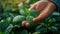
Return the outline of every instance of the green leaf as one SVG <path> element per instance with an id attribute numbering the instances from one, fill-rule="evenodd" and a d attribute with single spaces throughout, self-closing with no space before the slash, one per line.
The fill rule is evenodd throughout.
<path id="1" fill-rule="evenodd" d="M 14 34 L 14 32 L 10 33 L 13 34 Z"/>
<path id="2" fill-rule="evenodd" d="M 13 22 L 14 23 L 19 23 L 25 20 L 25 16 L 17 15 L 19 16 L 14 17 Z"/>
<path id="3" fill-rule="evenodd" d="M 44 23 L 42 23 L 36 27 L 36 32 L 40 32 L 41 34 L 45 34 L 47 31 L 47 29 L 44 25 Z"/>
<path id="4" fill-rule="evenodd" d="M 22 8 L 27 16 L 30 16 L 30 12 L 25 6 Z"/>
<path id="5" fill-rule="evenodd" d="M 26 22 L 27 20 L 32 26 L 34 24 L 33 19 L 35 17 L 31 16 L 27 16 L 26 18 Z"/>
<path id="6" fill-rule="evenodd" d="M 10 34 L 11 30 L 12 30 L 13 26 L 14 25 L 10 24 L 5 31 L 5 34 Z"/>
<path id="7" fill-rule="evenodd" d="M 15 31 L 14 34 L 28 34 L 28 31 L 26 30 L 22 30 L 18 31 Z"/>
<path id="8" fill-rule="evenodd" d="M 31 16 L 36 17 L 41 13 L 36 10 L 31 10 L 30 13 Z"/>
<path id="9" fill-rule="evenodd" d="M 58 12 L 53 12 L 53 14 L 51 15 L 55 16 L 53 17 L 60 16 L 60 13 Z"/>
<path id="10" fill-rule="evenodd" d="M 12 17 L 7 17 L 6 21 L 7 23 L 11 23 L 12 21 Z"/>
<path id="11" fill-rule="evenodd" d="M 4 34 L 4 32 L 0 32 L 0 34 Z"/>
<path id="12" fill-rule="evenodd" d="M 19 13 L 24 16 L 28 16 L 24 13 L 26 12 L 22 9 L 20 9 Z"/>
<path id="13" fill-rule="evenodd" d="M 4 21 L 3 19 L 0 23 L 0 31 L 3 32 L 4 32 L 6 28 L 7 28 L 9 24 L 5 22 Z"/>
<path id="14" fill-rule="evenodd" d="M 19 33 L 22 34 L 28 34 L 27 30 L 23 30 Z"/>
<path id="15" fill-rule="evenodd" d="M 55 18 L 54 18 L 50 18 L 48 22 L 52 23 L 57 21 L 56 20 Z"/>
<path id="16" fill-rule="evenodd" d="M 32 34 L 40 34 L 40 32 L 35 32 Z"/>
<path id="17" fill-rule="evenodd" d="M 57 27 L 52 26 L 52 27 L 47 28 L 51 31 L 55 33 L 59 32 Z"/>
<path id="18" fill-rule="evenodd" d="M 55 21 L 60 21 L 60 13 L 58 12 L 53 12 L 52 16 L 57 20 Z"/>

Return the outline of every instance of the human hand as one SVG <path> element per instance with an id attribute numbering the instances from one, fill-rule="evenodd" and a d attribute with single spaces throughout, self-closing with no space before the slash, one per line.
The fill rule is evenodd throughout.
<path id="1" fill-rule="evenodd" d="M 33 21 L 36 22 L 41 21 L 50 15 L 56 7 L 55 4 L 49 1 L 43 1 L 45 0 L 41 1 L 43 0 L 39 1 L 32 5 L 29 9 L 30 10 L 34 9 L 40 12 L 40 14 L 35 18 L 33 18 Z"/>
<path id="2" fill-rule="evenodd" d="M 40 12 L 40 14 L 35 18 L 33 18 L 33 20 L 36 24 L 38 21 L 41 21 L 51 14 L 56 7 L 55 4 L 49 1 L 39 1 L 37 2 L 30 7 L 29 10 L 35 9 L 36 10 Z M 22 22 L 23 26 L 25 25 L 26 26 L 30 26 L 30 24 L 26 21 L 24 21 Z"/>

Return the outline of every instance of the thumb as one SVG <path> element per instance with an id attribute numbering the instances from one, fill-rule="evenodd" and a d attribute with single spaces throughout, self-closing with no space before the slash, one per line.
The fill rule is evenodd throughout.
<path id="1" fill-rule="evenodd" d="M 27 27 L 31 25 L 26 21 L 23 21 L 22 24 L 22 26 L 26 26 Z"/>

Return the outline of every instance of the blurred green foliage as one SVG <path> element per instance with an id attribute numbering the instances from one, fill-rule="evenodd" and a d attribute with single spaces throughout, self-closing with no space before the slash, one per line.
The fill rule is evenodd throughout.
<path id="1" fill-rule="evenodd" d="M 23 27 L 21 26 L 21 23 L 17 23 L 16 25 L 15 22 L 13 23 L 13 19 L 15 20 L 14 18 L 19 15 L 21 15 L 21 14 L 25 15 L 26 18 L 26 15 L 29 16 L 31 15 L 29 14 L 28 10 L 29 11 L 28 8 L 33 4 L 39 0 L 0 0 L 0 34 L 28 34 L 29 33 L 29 34 L 60 34 L 60 23 L 59 22 L 60 22 L 60 13 L 57 12 L 53 12 L 52 15 L 45 19 L 45 20 L 42 21 L 41 23 L 39 22 L 39 23 L 33 26 L 31 26 L 27 28 L 26 27 Z M 17 22 L 18 20 L 22 20 L 17 18 Z M 32 11 L 33 15 L 35 14 Z M 25 11 L 25 13 L 23 11 Z M 25 15 L 25 14 L 27 14 Z M 36 12 L 35 13 L 36 13 Z M 28 19 L 27 20 L 28 20 Z M 30 20 L 29 20 L 30 21 Z"/>

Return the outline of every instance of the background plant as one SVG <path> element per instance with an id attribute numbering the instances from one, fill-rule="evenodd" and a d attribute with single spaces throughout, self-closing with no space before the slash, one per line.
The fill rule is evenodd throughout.
<path id="1" fill-rule="evenodd" d="M 21 25 L 21 22 L 15 23 L 15 22 L 13 23 L 13 19 L 15 20 L 14 18 L 19 15 L 21 15 L 21 11 L 23 15 L 26 16 L 26 15 L 29 16 L 30 15 L 28 11 L 29 11 L 28 9 L 33 3 L 37 2 L 38 0 L 0 0 L 0 34 L 48 34 L 49 33 L 49 34 L 60 34 L 60 23 L 59 22 L 60 22 L 60 13 L 57 12 L 56 11 L 52 13 L 51 16 L 48 17 L 49 17 L 42 21 L 42 22 L 39 22 L 40 23 L 33 26 L 31 26 L 27 28 L 26 27 L 24 27 Z M 17 19 L 20 20 L 20 19 Z M 25 14 L 24 13 L 25 12 Z M 25 15 L 25 14 L 27 14 Z M 18 21 L 16 20 L 16 21 Z M 20 17 L 19 18 L 20 18 Z M 25 17 L 24 17 L 25 18 Z"/>

